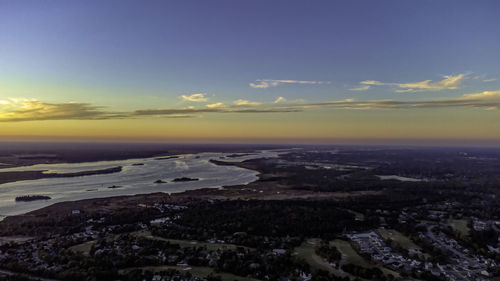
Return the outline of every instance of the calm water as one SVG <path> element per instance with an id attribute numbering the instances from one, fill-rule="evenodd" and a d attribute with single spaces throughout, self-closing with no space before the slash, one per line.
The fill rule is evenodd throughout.
<path id="1" fill-rule="evenodd" d="M 120 166 L 124 168 L 118 173 L 68 178 L 55 178 L 15 182 L 0 185 L 0 221 L 4 216 L 20 214 L 47 206 L 57 202 L 124 195 L 129 195 L 159 192 L 173 193 L 202 188 L 215 188 L 223 186 L 246 184 L 257 179 L 257 171 L 230 166 L 218 166 L 209 162 L 210 159 L 229 161 L 241 161 L 249 159 L 268 157 L 276 157 L 279 153 L 275 151 L 263 151 L 256 154 L 233 158 L 225 158 L 229 153 L 206 153 L 182 155 L 174 159 L 162 159 L 152 158 L 65 164 L 44 164 L 31 166 L 2 169 L 0 172 L 15 171 L 35 171 L 46 170 L 50 172 L 67 173 L 104 169 Z M 15 202 L 15 197 L 23 195 L 45 195 L 50 196 L 52 200 L 47 200 L 28 202 Z M 200 181 L 180 182 L 172 182 L 172 180 L 180 177 L 198 178 Z M 159 184 L 153 183 L 160 179 L 167 182 Z M 107 187 L 114 185 L 121 187 L 112 189 Z M 141 163 L 145 165 L 133 165 L 133 164 Z"/>

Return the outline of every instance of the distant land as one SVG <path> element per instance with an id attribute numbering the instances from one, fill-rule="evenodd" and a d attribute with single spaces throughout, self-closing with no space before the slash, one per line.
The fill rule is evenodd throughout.
<path id="1" fill-rule="evenodd" d="M 143 179 L 156 191 L 164 187 L 166 192 L 113 196 L 113 192 L 120 192 L 130 187 L 125 185 L 111 184 L 82 192 L 106 192 L 110 196 L 55 203 L 24 214 L 5 217 L 0 223 L 0 271 L 9 276 L 21 274 L 54 280 L 88 280 L 97 276 L 117 280 L 154 280 L 154 275 L 200 281 L 267 280 L 390 280 L 412 281 L 417 280 L 493 280 L 500 275 L 498 264 L 500 257 L 500 188 L 500 148 L 459 147 L 321 146 L 270 147 L 277 150 L 271 154 L 259 152 L 260 147 L 240 146 L 227 149 L 225 153 L 206 154 L 202 147 L 188 147 L 189 156 L 181 153 L 182 147 L 175 149 L 176 157 L 169 156 L 172 150 L 160 151 L 141 161 L 131 160 L 125 168 L 138 173 L 123 174 L 122 166 L 91 171 L 57 174 L 61 177 L 79 176 L 81 180 L 118 175 L 127 177 L 144 175 L 148 169 L 159 168 L 160 173 Z M 191 166 L 203 165 L 204 169 L 231 168 L 225 177 L 234 177 L 237 171 L 257 172 L 255 180 L 244 184 L 203 186 L 207 178 L 187 174 Z M 40 204 L 54 200 L 34 194 L 19 197 L 19 204 Z M 168 189 L 181 184 L 195 184 L 197 188 L 169 193 Z M 56 152 L 31 150 L 32 154 L 56 153 L 50 159 L 59 159 Z M 176 172 L 166 178 L 163 164 Z M 106 156 L 121 157 L 119 150 Z M 30 161 L 46 161 L 42 158 L 30 157 Z M 209 171 L 199 170 L 201 176 Z"/>

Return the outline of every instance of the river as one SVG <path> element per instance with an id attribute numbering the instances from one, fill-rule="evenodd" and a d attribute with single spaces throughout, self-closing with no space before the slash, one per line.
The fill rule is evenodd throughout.
<path id="1" fill-rule="evenodd" d="M 19 171 L 47 171 L 53 173 L 70 173 L 99 170 L 122 166 L 122 171 L 117 173 L 76 177 L 56 178 L 51 178 L 13 182 L 0 185 L 0 220 L 6 216 L 21 214 L 47 206 L 58 202 L 126 195 L 144 194 L 158 192 L 173 193 L 202 188 L 216 188 L 224 186 L 246 184 L 256 180 L 259 172 L 233 166 L 221 166 L 210 163 L 210 159 L 241 162 L 248 159 L 278 157 L 278 151 L 261 151 L 249 155 L 243 154 L 237 157 L 227 157 L 229 153 L 205 153 L 178 155 L 174 158 L 170 156 L 139 159 L 78 163 L 54 164 L 47 164 L 1 169 L 0 172 Z M 48 200 L 42 200 L 27 202 L 16 202 L 14 198 L 24 195 L 44 195 L 52 198 Z M 172 182 L 176 178 L 182 177 L 197 179 L 197 181 L 190 181 Z M 158 179 L 165 183 L 155 183 Z M 108 188 L 113 186 L 117 188 Z"/>

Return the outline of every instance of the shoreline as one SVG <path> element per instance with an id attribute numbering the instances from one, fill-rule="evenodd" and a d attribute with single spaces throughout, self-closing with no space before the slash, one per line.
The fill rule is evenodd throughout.
<path id="1" fill-rule="evenodd" d="M 3 172 L 2 173 L 0 169 L 0 185 L 7 183 L 11 183 L 21 181 L 36 180 L 40 179 L 57 178 L 65 178 L 82 177 L 87 176 L 109 174 L 122 172 L 123 168 L 122 166 L 118 166 L 114 167 L 96 170 L 83 171 L 79 172 L 67 173 L 47 173 L 47 170 L 33 171 L 25 171 Z"/>
<path id="2" fill-rule="evenodd" d="M 6 217 L 26 214 L 32 211 L 39 210 L 52 205 L 64 202 L 75 202 L 81 200 L 100 198 L 109 198 L 125 196 L 140 196 L 143 194 L 152 194 L 160 192 L 167 194 L 174 194 L 183 193 L 189 190 L 221 189 L 225 186 L 229 186 L 243 184 L 247 184 L 259 179 L 258 174 L 259 172 L 254 169 L 239 165 L 240 161 L 257 158 L 276 157 L 276 152 L 267 150 L 269 151 L 253 151 L 252 156 L 246 156 L 241 159 L 234 159 L 226 165 L 216 165 L 209 160 L 214 159 L 224 159 L 227 153 L 209 153 L 205 156 L 204 153 L 180 155 L 173 158 L 169 155 L 167 160 L 188 157 L 187 163 L 204 163 L 201 165 L 218 166 L 220 168 L 210 169 L 214 175 L 204 178 L 203 173 L 198 175 L 196 169 L 191 172 L 176 172 L 181 177 L 186 177 L 200 179 L 187 182 L 181 181 L 169 181 L 170 185 L 160 186 L 152 181 L 150 183 L 143 180 L 137 185 L 130 183 L 114 192 L 101 188 L 91 190 L 87 189 L 75 195 L 65 196 L 61 194 L 59 195 L 53 191 L 46 193 L 42 193 L 35 191 L 41 187 L 35 182 L 20 183 L 26 186 L 24 193 L 20 193 L 20 195 L 33 194 L 40 194 L 50 196 L 54 199 L 38 204 L 39 201 L 34 201 L 32 206 L 9 207 L 12 203 L 6 203 L 3 207 L 6 211 L 0 213 L 0 221 L 4 220 Z M 93 175 L 98 175 L 110 173 L 116 173 L 118 169 L 128 171 L 131 161 L 133 163 L 137 159 L 127 159 L 128 163 L 123 163 L 119 162 L 116 164 L 122 166 L 90 171 L 78 171 L 71 173 L 63 173 L 43 174 L 39 171 L 27 171 L 27 173 L 34 173 L 38 178 L 43 177 L 41 180 L 66 177 L 69 178 L 80 176 Z M 232 169 L 238 170 L 238 177 L 230 177 L 227 173 L 232 173 Z M 157 157 L 147 159 L 144 163 L 156 163 Z M 127 175 L 121 176 L 118 174 L 110 177 L 115 178 L 122 178 Z M 111 181 L 110 185 L 121 185 L 120 183 Z M 201 162 L 191 162 L 195 159 L 199 159 L 201 155 Z M 143 169 L 144 165 L 139 166 L 131 165 L 139 169 Z M 155 179 L 161 178 L 165 179 L 165 175 L 159 177 L 153 176 Z M 14 179 L 10 178 L 12 183 L 17 185 Z M 74 194 L 69 191 L 64 191 L 65 194 Z M 67 182 L 68 187 L 76 187 Z M 12 212 L 14 208 L 20 211 Z M 9 185 L 8 188 L 16 188 Z M 51 184 L 47 182 L 43 185 Z M 174 175 L 168 175 L 173 178 Z M 158 171 L 158 167 L 154 168 Z M 65 172 L 73 170 L 69 169 Z M 56 196 L 52 196 L 51 192 Z"/>
<path id="3" fill-rule="evenodd" d="M 218 165 L 229 165 L 258 172 L 256 180 L 246 184 L 216 187 L 208 187 L 169 193 L 165 192 L 159 192 L 130 195 L 120 195 L 108 197 L 102 197 L 58 202 L 42 208 L 18 215 L 6 216 L 0 220 L 0 229 L 9 228 L 9 225 L 19 225 L 28 222 L 51 221 L 56 222 L 60 218 L 76 215 L 72 212 L 77 209 L 79 214 L 83 214 L 87 216 L 104 215 L 110 215 L 115 212 L 127 209 L 131 211 L 143 211 L 144 207 L 159 202 L 186 205 L 209 201 L 244 200 L 332 200 L 337 201 L 346 199 L 380 194 L 380 191 L 323 192 L 313 192 L 306 190 L 295 189 L 291 186 L 283 186 L 270 179 L 288 176 L 283 174 L 269 174 L 259 168 L 258 164 L 251 161 L 234 162 L 218 161 Z"/>

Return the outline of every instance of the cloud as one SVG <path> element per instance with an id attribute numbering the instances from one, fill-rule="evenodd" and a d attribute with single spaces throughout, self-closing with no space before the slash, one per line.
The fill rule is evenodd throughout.
<path id="1" fill-rule="evenodd" d="M 369 85 L 365 85 L 367 86 L 356 87 L 358 88 L 352 88 L 348 90 L 355 91 L 365 91 L 371 88 L 370 87 Z"/>
<path id="2" fill-rule="evenodd" d="M 496 91 L 486 91 L 477 93 L 465 94 L 459 97 L 453 98 L 410 101 L 384 100 L 379 100 L 357 101 L 352 99 L 348 99 L 339 101 L 334 101 L 315 103 L 303 104 L 304 107 L 311 108 L 325 108 L 348 109 L 407 109 L 430 108 L 481 108 L 489 110 L 500 109 L 500 90 Z"/>
<path id="3" fill-rule="evenodd" d="M 124 118 L 128 115 L 122 113 L 110 112 L 104 110 L 104 107 L 94 106 L 87 103 L 78 103 L 74 102 L 62 103 L 46 103 L 33 99 L 13 99 L 3 100 L 0 104 L 0 122 L 32 121 L 45 120 L 98 120 Z"/>
<path id="4" fill-rule="evenodd" d="M 182 95 L 181 98 L 183 101 L 196 102 L 204 102 L 208 101 L 208 97 L 207 99 L 204 93 L 195 93 L 197 94 L 187 95 Z"/>
<path id="5" fill-rule="evenodd" d="M 169 115 L 161 116 L 162 117 L 167 118 L 178 119 L 189 118 L 193 118 L 196 116 L 184 114 L 174 114 L 173 115 Z"/>
<path id="6" fill-rule="evenodd" d="M 367 85 L 384 85 L 384 83 L 378 81 L 372 80 L 367 80 L 360 82 L 360 84 Z"/>
<path id="7" fill-rule="evenodd" d="M 195 109 L 191 108 L 181 109 L 174 109 L 140 110 L 135 112 L 136 116 L 157 115 L 191 114 L 202 113 L 283 113 L 300 112 L 316 110 L 329 109 L 366 110 L 392 110 L 411 109 L 434 108 L 480 108 L 488 110 L 493 110 L 500 109 L 500 90 L 498 91 L 489 91 L 467 94 L 455 98 L 422 100 L 412 101 L 384 100 L 374 100 L 358 101 L 354 99 L 347 99 L 336 101 L 329 101 L 314 103 L 307 102 L 303 100 L 288 102 L 277 103 L 273 102 L 265 103 L 260 103 L 259 107 L 247 109 L 240 109 L 236 104 L 231 107 L 211 108 L 203 108 Z"/>
<path id="8" fill-rule="evenodd" d="M 221 108 L 225 107 L 224 103 L 220 102 L 216 102 L 218 103 L 208 104 L 205 106 L 208 108 Z"/>
<path id="9" fill-rule="evenodd" d="M 480 81 L 488 83 L 489 82 L 493 82 L 497 80 L 497 78 L 487 78 L 486 75 L 477 75 L 471 78 L 475 80 L 480 80 Z"/>
<path id="10" fill-rule="evenodd" d="M 436 82 L 432 82 L 432 80 L 427 80 L 418 82 L 402 83 L 390 83 L 382 82 L 374 80 L 366 80 L 359 83 L 363 85 L 376 86 L 384 86 L 382 85 L 391 86 L 396 86 L 398 89 L 395 90 L 395 92 L 402 93 L 410 92 L 431 91 L 449 90 L 461 88 L 460 87 L 466 77 L 466 74 L 459 74 L 457 75 L 444 75 L 442 80 Z"/>
<path id="11" fill-rule="evenodd" d="M 281 97 L 276 98 L 276 99 L 273 103 L 277 104 L 278 103 L 285 102 L 286 100 L 286 98 L 279 96 Z"/>
<path id="12" fill-rule="evenodd" d="M 211 104 L 201 107 L 190 106 L 183 108 L 142 109 L 129 112 L 116 112 L 105 110 L 106 107 L 92 105 L 87 103 L 77 103 L 73 102 L 63 103 L 47 103 L 32 99 L 14 99 L 0 100 L 0 122 L 13 122 L 47 120 L 92 120 L 121 119 L 147 117 L 172 118 L 193 118 L 200 114 L 243 113 L 287 113 L 331 109 L 364 110 L 405 110 L 429 108 L 475 108 L 489 110 L 500 110 L 500 90 L 465 94 L 458 97 L 442 99 L 406 100 L 363 100 L 347 99 L 334 101 L 310 102 L 303 100 L 287 101 L 279 98 L 274 101 L 263 103 L 239 100 L 230 105 L 226 105 L 221 102 Z"/>
<path id="13" fill-rule="evenodd" d="M 331 82 L 325 81 L 314 81 L 294 80 L 281 80 L 263 79 L 259 79 L 254 82 L 250 83 L 249 82 L 250 87 L 255 88 L 261 88 L 261 89 L 265 88 L 274 87 L 278 86 L 282 84 L 328 84 Z"/>
<path id="14" fill-rule="evenodd" d="M 239 107 L 252 107 L 259 106 L 263 103 L 258 102 L 254 102 L 247 100 L 240 99 L 235 101 L 234 100 L 234 104 Z"/>
<path id="15" fill-rule="evenodd" d="M 187 115 L 199 113 L 275 113 L 296 112 L 300 112 L 304 110 L 297 108 L 273 108 L 251 109 L 245 109 L 223 108 L 209 108 L 189 109 L 154 109 L 138 110 L 133 113 L 133 116 L 153 116 L 176 115 L 185 114 Z"/>

